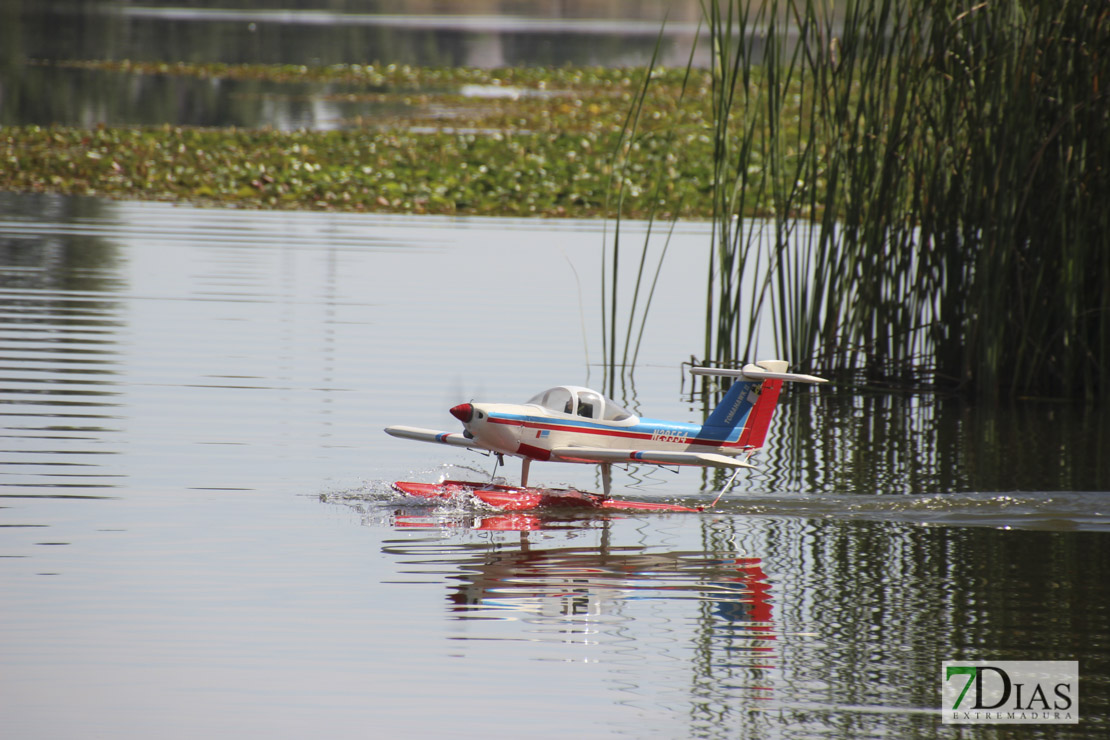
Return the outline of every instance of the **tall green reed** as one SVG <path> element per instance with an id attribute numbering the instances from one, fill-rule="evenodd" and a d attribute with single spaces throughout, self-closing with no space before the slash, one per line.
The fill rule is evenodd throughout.
<path id="1" fill-rule="evenodd" d="M 612 157 L 609 193 L 616 192 L 613 241 L 603 249 L 601 274 L 603 366 L 605 370 L 603 385 L 611 397 L 616 397 L 616 381 L 635 368 L 647 323 L 651 304 L 681 206 L 675 208 L 664 244 L 658 255 L 650 286 L 646 284 L 652 235 L 659 207 L 663 202 L 665 180 L 663 162 L 657 163 L 655 181 L 650 200 L 647 229 L 641 247 L 631 300 L 626 316 L 624 342 L 618 366 L 617 338 L 620 324 L 619 295 L 622 208 L 629 183 L 625 176 L 626 170 L 632 165 L 641 135 L 639 125 L 661 48 L 665 23 L 657 37 L 653 53 L 623 126 Z M 690 56 L 679 92 L 677 109 L 681 110 L 689 84 L 696 44 L 690 50 Z M 671 148 L 682 123 L 674 120 L 662 133 L 652 132 L 646 136 L 663 135 L 665 144 L 664 151 Z M 639 308 L 639 322 L 634 342 L 633 335 Z M 643 307 L 639 306 L 642 291 L 647 293 L 643 297 Z M 606 264 L 610 258 L 612 266 L 606 271 Z"/>
<path id="2" fill-rule="evenodd" d="M 973 4 L 948 0 L 850 0 L 837 6 L 815 0 L 706 0 L 703 5 L 712 45 L 713 236 L 706 290 L 705 359 L 723 363 L 749 356 L 764 321 L 770 322 L 776 352 L 804 369 L 899 384 L 927 381 L 987 398 L 1028 394 L 1105 396 L 1110 378 L 1110 121 L 1110 6 L 1084 0 L 1048 4 L 1017 0 Z M 765 212 L 753 214 L 752 203 L 770 204 Z"/>

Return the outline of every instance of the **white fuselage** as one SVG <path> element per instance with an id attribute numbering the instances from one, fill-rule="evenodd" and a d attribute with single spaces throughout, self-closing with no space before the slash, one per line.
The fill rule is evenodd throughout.
<path id="1" fill-rule="evenodd" d="M 686 451 L 735 455 L 744 451 L 738 441 L 740 429 L 708 430 L 700 425 L 632 417 L 620 421 L 598 420 L 555 411 L 531 404 L 473 403 L 470 421 L 464 421 L 465 430 L 476 442 L 495 451 L 541 461 L 552 459 L 552 449 L 581 447 L 586 448 L 631 449 L 646 451 Z"/>

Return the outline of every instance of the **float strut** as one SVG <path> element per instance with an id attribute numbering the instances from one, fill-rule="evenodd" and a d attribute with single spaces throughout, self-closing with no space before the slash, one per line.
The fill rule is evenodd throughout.
<path id="1" fill-rule="evenodd" d="M 718 495 L 710 505 L 705 508 L 710 508 L 714 507 L 725 493 L 731 488 L 742 469 L 743 468 L 736 468 Z"/>
<path id="2" fill-rule="evenodd" d="M 496 472 L 499 465 L 504 465 L 504 461 L 502 453 L 494 453 L 495 461 L 493 469 L 491 473 L 491 477 L 490 482 L 491 486 L 494 482 L 496 477 Z"/>

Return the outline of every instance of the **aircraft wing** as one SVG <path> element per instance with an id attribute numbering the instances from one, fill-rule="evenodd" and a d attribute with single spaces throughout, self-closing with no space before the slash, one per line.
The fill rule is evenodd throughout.
<path id="1" fill-rule="evenodd" d="M 618 449 L 583 447 L 560 447 L 552 449 L 552 458 L 570 462 L 615 463 L 645 463 L 663 465 L 693 465 L 707 467 L 730 468 L 754 468 L 755 466 L 745 461 L 719 454 L 677 451 L 642 451 L 627 449 Z"/>
<path id="2" fill-rule="evenodd" d="M 412 440 L 445 444 L 454 446 L 488 451 L 490 449 L 465 436 L 461 433 L 440 431 L 406 426 L 388 426 L 384 431 L 392 436 Z"/>

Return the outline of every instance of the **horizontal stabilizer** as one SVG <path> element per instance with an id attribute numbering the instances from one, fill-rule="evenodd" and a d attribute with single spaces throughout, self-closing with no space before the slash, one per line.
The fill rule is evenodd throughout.
<path id="1" fill-rule="evenodd" d="M 618 463 L 643 463 L 663 465 L 693 465 L 707 467 L 730 468 L 755 468 L 750 463 L 720 454 L 674 451 L 641 451 L 637 450 L 581 447 L 559 447 L 552 450 L 552 459 L 575 462 Z"/>
<path id="2" fill-rule="evenodd" d="M 447 432 L 406 426 L 393 426 L 385 428 L 385 432 L 392 436 L 412 440 L 444 444 L 459 447 L 487 450 L 486 447 L 460 433 Z"/>
<path id="3" fill-rule="evenodd" d="M 785 370 L 786 364 L 779 361 L 766 361 L 758 364 L 747 364 L 741 369 L 735 369 L 700 367 L 691 367 L 690 372 L 694 375 L 703 375 L 735 377 L 753 381 L 772 379 L 795 382 L 815 384 L 826 383 L 826 379 L 811 375 L 792 373 L 777 370 L 779 365 Z M 770 367 L 761 367 L 765 365 Z"/>

